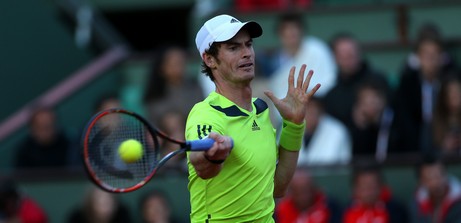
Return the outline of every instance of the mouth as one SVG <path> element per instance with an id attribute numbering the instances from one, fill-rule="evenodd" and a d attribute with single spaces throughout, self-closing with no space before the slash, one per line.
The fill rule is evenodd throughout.
<path id="1" fill-rule="evenodd" d="M 244 63 L 238 66 L 239 68 L 248 69 L 253 68 L 254 64 L 251 62 L 247 62 L 249 63 Z"/>

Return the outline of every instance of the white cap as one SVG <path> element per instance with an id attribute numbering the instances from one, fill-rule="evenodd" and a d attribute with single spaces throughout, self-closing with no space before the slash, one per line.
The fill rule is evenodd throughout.
<path id="1" fill-rule="evenodd" d="M 255 38 L 262 35 L 262 30 L 261 26 L 257 23 L 253 21 L 243 23 L 231 16 L 223 14 L 214 17 L 205 22 L 198 32 L 195 39 L 196 45 L 201 57 L 205 51 L 210 47 L 212 43 L 217 42 L 221 42 L 226 41 L 232 38 L 244 27 L 246 27 L 249 33 L 251 38 Z"/>

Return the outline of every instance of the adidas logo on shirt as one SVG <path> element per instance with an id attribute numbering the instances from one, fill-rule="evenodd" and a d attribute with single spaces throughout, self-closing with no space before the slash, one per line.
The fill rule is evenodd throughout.
<path id="1" fill-rule="evenodd" d="M 252 126 L 252 131 L 260 130 L 260 128 L 257 124 L 255 120 L 254 119 Z"/>

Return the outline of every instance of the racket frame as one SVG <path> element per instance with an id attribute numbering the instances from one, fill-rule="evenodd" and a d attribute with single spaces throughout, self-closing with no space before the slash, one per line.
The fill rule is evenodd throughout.
<path id="1" fill-rule="evenodd" d="M 164 164 L 171 158 L 176 155 L 191 150 L 191 144 L 186 142 L 173 139 L 167 136 L 167 135 L 156 128 L 144 118 L 140 115 L 134 112 L 129 111 L 125 109 L 119 108 L 112 108 L 101 111 L 97 113 L 90 119 L 85 128 L 83 137 L 82 141 L 83 147 L 83 157 L 85 169 L 89 175 L 91 180 L 98 186 L 104 190 L 113 193 L 126 193 L 134 191 L 140 188 L 150 181 L 160 167 Z M 157 136 L 175 143 L 179 145 L 181 148 L 171 152 L 159 160 L 158 154 L 158 150 L 154 150 L 155 161 L 152 170 L 144 179 L 132 186 L 127 188 L 116 188 L 109 185 L 99 178 L 93 170 L 89 156 L 89 147 L 88 143 L 89 141 L 90 133 L 93 127 L 99 119 L 111 113 L 121 113 L 132 116 L 142 122 L 147 129 L 154 141 L 154 145 L 156 148 L 160 148 Z"/>

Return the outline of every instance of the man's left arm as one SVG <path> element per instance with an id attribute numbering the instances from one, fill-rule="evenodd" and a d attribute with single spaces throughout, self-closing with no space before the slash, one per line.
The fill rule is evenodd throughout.
<path id="1" fill-rule="evenodd" d="M 270 99 L 273 102 L 283 119 L 283 124 L 279 141 L 279 146 L 278 148 L 279 154 L 277 166 L 275 174 L 274 184 L 274 198 L 283 197 L 293 175 L 297 165 L 299 150 L 301 149 L 302 137 L 304 133 L 305 125 L 304 120 L 309 100 L 321 86 L 318 83 L 311 91 L 307 92 L 310 80 L 314 71 L 310 71 L 304 80 L 304 76 L 306 65 L 302 65 L 297 78 L 296 87 L 294 83 L 294 77 L 295 67 L 291 68 L 288 79 L 288 90 L 285 98 L 281 99 L 276 98 L 272 92 L 266 91 L 265 93 Z"/>

